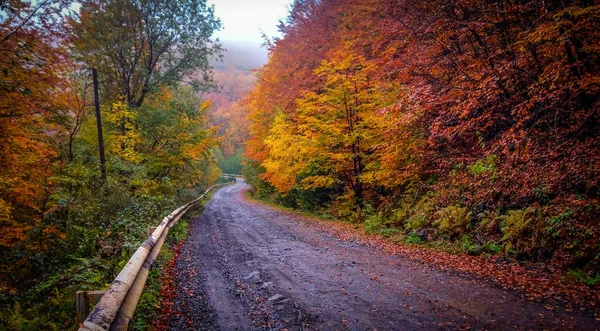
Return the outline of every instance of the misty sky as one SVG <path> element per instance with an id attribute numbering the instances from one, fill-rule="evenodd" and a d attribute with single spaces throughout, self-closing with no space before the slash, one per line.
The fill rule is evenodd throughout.
<path id="1" fill-rule="evenodd" d="M 276 28 L 278 21 L 286 18 L 290 3 L 294 0 L 208 0 L 208 5 L 215 4 L 215 15 L 220 18 L 223 25 L 223 29 L 214 35 L 222 40 L 254 42 L 258 44 L 262 43 L 260 30 L 264 31 L 268 37 L 279 36 Z"/>

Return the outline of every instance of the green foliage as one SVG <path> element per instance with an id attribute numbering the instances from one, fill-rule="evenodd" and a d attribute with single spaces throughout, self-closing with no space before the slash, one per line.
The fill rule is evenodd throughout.
<path id="1" fill-rule="evenodd" d="M 265 173 L 265 170 L 259 162 L 254 161 L 250 159 L 244 159 L 244 165 L 242 173 L 246 181 L 252 188 L 251 193 L 254 197 L 271 201 L 275 201 L 275 197 L 282 195 L 277 194 L 275 189 L 272 185 L 265 181 L 261 179 L 261 175 Z"/>
<path id="2" fill-rule="evenodd" d="M 413 232 L 410 235 L 405 238 L 405 242 L 409 243 L 410 244 L 421 244 L 424 242 L 420 236 L 417 233 Z"/>
<path id="3" fill-rule="evenodd" d="M 499 217 L 501 221 L 502 240 L 504 247 L 504 252 L 530 253 L 532 249 L 536 248 L 539 244 L 541 229 L 541 223 L 540 212 L 533 207 L 527 207 L 529 208 L 508 211 L 505 215 Z"/>
<path id="4" fill-rule="evenodd" d="M 554 238 L 560 237 L 562 231 L 565 227 L 568 220 L 572 217 L 574 213 L 574 209 L 569 209 L 557 215 L 552 217 L 547 220 L 550 225 L 546 227 L 545 232 L 549 234 Z"/>
<path id="5" fill-rule="evenodd" d="M 405 220 L 404 224 L 404 228 L 408 230 L 414 230 L 424 228 L 430 225 L 432 221 L 431 219 L 433 212 L 433 206 L 430 197 L 426 196 L 418 200 L 414 205 L 403 205 L 404 210 L 401 215 L 410 214 L 410 216 Z"/>
<path id="6" fill-rule="evenodd" d="M 453 237 L 457 236 L 467 230 L 467 227 L 471 221 L 471 213 L 467 207 L 463 207 L 455 205 L 451 205 L 438 211 L 436 215 L 438 218 L 436 222 L 441 233 Z"/>
<path id="7" fill-rule="evenodd" d="M 375 214 L 376 215 L 371 215 L 366 218 L 363 224 L 365 228 L 365 230 L 369 233 L 379 233 L 383 228 L 384 230 L 384 224 L 383 226 L 381 218 L 379 215 Z"/>
<path id="8" fill-rule="evenodd" d="M 468 170 L 470 174 L 475 175 L 479 175 L 490 172 L 495 172 L 497 168 L 496 163 L 496 156 L 492 155 L 490 155 L 486 157 L 487 158 L 477 160 L 474 164 L 468 167 Z"/>
<path id="9" fill-rule="evenodd" d="M 240 149 L 236 150 L 235 154 L 230 156 L 224 156 L 220 149 L 215 149 L 215 154 L 217 161 L 218 166 L 221 170 L 221 172 L 229 174 L 242 174 L 242 159 L 243 151 Z"/>
<path id="10" fill-rule="evenodd" d="M 483 250 L 481 246 L 477 243 L 473 241 L 471 237 L 467 234 L 463 234 L 458 242 L 460 249 L 468 254 L 473 255 L 477 255 L 481 254 L 482 250 Z"/>
<path id="11" fill-rule="evenodd" d="M 490 252 L 494 254 L 497 254 L 501 252 L 502 250 L 502 248 L 498 243 L 490 241 L 485 244 L 485 249 Z"/>
<path id="12" fill-rule="evenodd" d="M 581 270 L 569 270 L 567 274 L 568 277 L 578 282 L 586 285 L 592 287 L 600 284 L 600 274 L 592 275 L 588 273 Z"/>
<path id="13" fill-rule="evenodd" d="M 235 177 L 229 176 L 220 176 L 214 184 L 223 184 L 235 182 Z"/>
<path id="14" fill-rule="evenodd" d="M 211 57 L 219 55 L 221 50 L 220 44 L 211 40 L 212 33 L 220 28 L 220 22 L 214 15 L 214 10 L 201 0 L 175 0 L 167 2 L 155 0 L 145 1 L 113 0 L 100 3 L 92 1 L 83 1 L 79 20 L 70 20 L 74 43 L 73 52 L 76 57 L 91 67 L 97 68 L 104 81 L 106 91 L 111 98 L 121 96 L 131 105 L 138 107 L 142 105 L 147 94 L 156 90 L 163 86 L 176 86 L 186 78 L 196 90 L 205 91 L 215 84 L 212 80 L 209 61 Z M 142 25 L 144 33 L 136 33 Z M 122 61 L 111 61 L 117 57 Z M 126 71 L 129 75 L 120 75 Z M 102 33 L 108 31 L 112 33 Z"/>
<path id="15" fill-rule="evenodd" d="M 170 247 L 172 247 L 188 238 L 188 222 L 184 220 L 180 220 L 177 224 L 170 229 L 169 234 L 166 241 Z M 188 218 L 192 214 L 186 214 L 183 218 Z"/>

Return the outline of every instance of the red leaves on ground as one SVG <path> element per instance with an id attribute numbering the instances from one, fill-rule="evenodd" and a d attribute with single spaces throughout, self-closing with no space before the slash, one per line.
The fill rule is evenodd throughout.
<path id="1" fill-rule="evenodd" d="M 175 271 L 175 264 L 180 254 L 184 241 L 181 241 L 176 247 L 172 258 L 169 262 L 166 269 L 164 270 L 162 278 L 162 289 L 160 293 L 161 298 L 160 301 L 160 313 L 156 319 L 152 322 L 152 329 L 159 330 L 163 330 L 168 329 L 168 319 L 173 313 L 173 303 L 176 296 Z"/>

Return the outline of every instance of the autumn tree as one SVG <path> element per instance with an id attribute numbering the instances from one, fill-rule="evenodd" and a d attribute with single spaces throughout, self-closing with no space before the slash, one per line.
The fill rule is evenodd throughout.
<path id="1" fill-rule="evenodd" d="M 72 325 L 72 318 L 61 307 L 69 306 L 63 299 L 71 301 L 72 293 L 57 294 L 52 291 L 68 282 L 73 289 L 81 285 L 65 279 L 67 273 L 90 259 L 111 258 L 116 263 L 127 242 L 129 229 L 157 219 L 167 210 L 212 184 L 219 175 L 213 151 L 217 144 L 216 136 L 207 123 L 209 103 L 200 99 L 191 85 L 200 90 L 210 85 L 208 58 L 218 52 L 219 46 L 209 40 L 212 32 L 220 24 L 204 1 L 168 2 L 84 2 L 77 18 L 69 1 L 2 1 L 0 5 L 0 191 L 0 225 L 3 235 L 0 241 L 0 305 L 23 314 L 33 329 L 66 329 Z M 110 149 L 107 153 L 108 193 L 104 200 L 98 199 L 99 185 L 97 128 L 93 116 L 90 66 L 101 71 L 102 103 L 105 132 Z M 15 303 L 17 296 L 38 302 Z M 50 304 L 39 298 L 52 294 L 54 298 Z M 111 278 L 105 269 L 96 280 Z M 125 215 L 137 214 L 133 222 Z M 35 287 L 43 281 L 53 285 Z M 29 309 L 33 306 L 42 307 L 40 311 Z"/>
<path id="2" fill-rule="evenodd" d="M 181 87 L 176 89 L 170 89 L 164 88 L 157 92 L 150 95 L 146 104 L 141 109 L 136 117 L 135 124 L 139 131 L 139 141 L 136 150 L 143 166 L 140 172 L 132 174 L 135 179 L 132 183 L 141 192 L 158 192 L 175 194 L 174 189 L 187 189 L 212 183 L 218 176 L 215 159 L 212 151 L 218 144 L 215 128 L 208 126 L 208 112 L 211 105 L 210 101 L 204 101 L 196 95 L 192 88 Z"/>
<path id="3" fill-rule="evenodd" d="M 112 1 L 84 1 L 79 17 L 70 21 L 70 25 L 73 30 L 73 43 L 76 56 L 91 67 L 98 68 L 106 96 L 112 98 L 123 97 L 128 104 L 134 107 L 141 107 L 147 94 L 161 86 L 174 86 L 184 81 L 198 90 L 206 90 L 212 86 L 210 58 L 219 55 L 220 45 L 210 39 L 214 30 L 220 29 L 220 22 L 214 15 L 213 7 L 208 7 L 205 0 L 158 1 L 152 0 L 137 1 L 121 0 Z"/>
<path id="4" fill-rule="evenodd" d="M 376 168 L 375 147 L 381 143 L 378 118 L 379 112 L 393 105 L 397 97 L 397 92 L 391 84 L 380 84 L 372 79 L 375 67 L 360 56 L 352 53 L 350 45 L 334 52 L 329 60 L 315 70 L 315 74 L 323 77 L 325 81 L 324 86 L 316 92 L 306 92 L 298 102 L 298 112 L 287 124 L 281 115 L 277 117 L 265 141 L 270 150 L 262 165 L 267 169 L 263 177 L 280 190 L 284 192 L 289 191 L 295 182 L 305 189 L 345 187 L 345 193 L 340 198 L 347 207 L 355 212 L 359 220 L 367 196 L 372 197 L 370 184 L 379 185 L 373 179 L 373 172 Z"/>
<path id="5" fill-rule="evenodd" d="M 293 116 L 297 108 L 297 99 L 301 98 L 303 92 L 317 89 L 323 84 L 323 76 L 314 75 L 314 71 L 326 57 L 326 53 L 334 47 L 335 41 L 336 28 L 344 15 L 343 9 L 335 2 L 323 2 L 312 0 L 294 1 L 291 7 L 289 17 L 278 27 L 285 37 L 268 42 L 270 55 L 268 64 L 261 69 L 257 76 L 257 82 L 254 88 L 246 97 L 244 103 L 248 110 L 251 123 L 249 128 L 250 136 L 246 144 L 247 168 L 248 180 L 256 186 L 261 185 L 260 180 L 254 180 L 255 176 L 249 173 L 261 174 L 265 171 L 259 164 L 265 159 L 269 149 L 263 142 L 275 117 L 281 112 Z"/>
<path id="6" fill-rule="evenodd" d="M 47 202 L 52 190 L 52 186 L 50 178 L 53 159 L 56 155 L 48 139 L 47 131 L 52 129 L 49 119 L 59 109 L 57 93 L 64 81 L 60 74 L 65 69 L 66 55 L 64 45 L 56 41 L 61 39 L 61 32 L 55 24 L 60 21 L 68 1 L 53 2 L 45 1 L 34 3 L 18 1 L 8 1 L 0 4 L 0 52 L 2 56 L 0 63 L 1 78 L 0 83 L 0 226 L 4 234 L 0 246 L 11 246 L 25 239 L 28 231 L 39 224 L 48 207 Z"/>

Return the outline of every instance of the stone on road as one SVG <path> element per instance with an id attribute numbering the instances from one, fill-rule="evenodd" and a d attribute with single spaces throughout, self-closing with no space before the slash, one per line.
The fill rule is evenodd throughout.
<path id="1" fill-rule="evenodd" d="M 176 263 L 177 296 L 173 303 L 174 313 L 168 319 L 170 330 L 436 330 L 504 330 L 508 329 L 559 330 L 569 329 L 590 330 L 600 329 L 600 323 L 593 318 L 558 310 L 548 310 L 543 305 L 527 302 L 507 292 L 480 281 L 470 279 L 415 262 L 401 256 L 392 256 L 357 243 L 340 240 L 325 232 L 317 231 L 298 215 L 276 209 L 245 199 L 244 192 L 248 187 L 241 179 L 236 184 L 219 189 L 206 206 L 202 215 L 191 222 L 189 236 Z"/>

